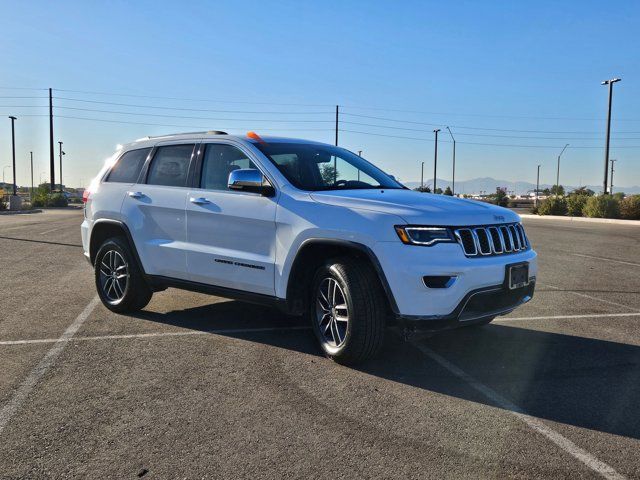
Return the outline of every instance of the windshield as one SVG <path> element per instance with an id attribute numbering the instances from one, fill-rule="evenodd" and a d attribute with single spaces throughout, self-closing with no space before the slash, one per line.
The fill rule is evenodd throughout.
<path id="1" fill-rule="evenodd" d="M 308 191 L 347 189 L 400 189 L 404 187 L 387 174 L 357 155 L 344 149 L 327 145 L 296 143 L 255 143 L 256 147 L 273 162 L 283 175 L 296 187 Z"/>

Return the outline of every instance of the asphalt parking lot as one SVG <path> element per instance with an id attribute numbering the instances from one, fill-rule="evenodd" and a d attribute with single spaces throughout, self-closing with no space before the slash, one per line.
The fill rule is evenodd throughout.
<path id="1" fill-rule="evenodd" d="M 485 327 L 455 331 L 407 343 L 391 333 L 380 358 L 353 370 L 323 358 L 307 325 L 263 307 L 171 289 L 157 294 L 143 313 L 135 316 L 114 315 L 97 302 L 91 269 L 82 256 L 79 233 L 82 211 L 51 210 L 37 215 L 0 216 L 0 478 L 90 477 L 111 478 L 426 478 L 574 478 L 579 477 L 640 478 L 640 228 L 605 224 L 577 223 L 532 219 L 524 223 L 541 265 L 536 295 L 531 303 Z"/>

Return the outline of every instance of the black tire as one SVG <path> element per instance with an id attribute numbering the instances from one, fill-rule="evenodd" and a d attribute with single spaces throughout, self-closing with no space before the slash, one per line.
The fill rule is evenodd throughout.
<path id="1" fill-rule="evenodd" d="M 146 282 L 132 254 L 127 240 L 123 237 L 113 237 L 106 240 L 101 246 L 95 258 L 94 273 L 97 292 L 103 304 L 112 311 L 118 313 L 127 313 L 139 311 L 148 304 L 153 294 L 152 290 Z"/>
<path id="2" fill-rule="evenodd" d="M 375 356 L 383 344 L 387 307 L 383 289 L 376 273 L 366 261 L 345 257 L 329 260 L 317 270 L 313 278 L 308 313 L 316 336 L 324 353 L 336 362 L 347 365 L 357 364 Z M 333 282 L 340 288 L 335 291 L 333 305 L 323 305 L 324 301 L 319 300 L 320 291 L 326 293 L 326 288 L 330 288 Z M 346 303 L 346 316 L 348 320 L 339 322 L 333 318 L 344 318 L 343 304 Z M 338 342 L 335 337 L 342 341 Z"/>

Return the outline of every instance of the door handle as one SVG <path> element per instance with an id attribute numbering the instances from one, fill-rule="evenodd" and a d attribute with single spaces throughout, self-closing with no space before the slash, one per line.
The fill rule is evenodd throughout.
<path id="1" fill-rule="evenodd" d="M 190 197 L 190 202 L 197 205 L 204 205 L 209 204 L 212 202 L 206 198 L 202 197 L 192 197 L 191 199 Z"/>
<path id="2" fill-rule="evenodd" d="M 144 197 L 144 194 L 141 192 L 128 191 L 127 193 L 129 197 L 137 199 Z"/>

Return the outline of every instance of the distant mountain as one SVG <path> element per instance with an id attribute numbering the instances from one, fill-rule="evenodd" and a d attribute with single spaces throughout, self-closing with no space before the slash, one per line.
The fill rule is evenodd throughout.
<path id="1" fill-rule="evenodd" d="M 532 183 L 521 181 L 514 182 L 510 181 L 495 179 L 491 177 L 485 177 L 462 181 L 456 181 L 455 189 L 457 194 L 465 194 L 494 193 L 497 187 L 505 187 L 509 192 L 513 191 L 517 195 L 525 194 L 534 190 L 536 186 Z M 614 185 L 613 192 L 623 192 L 627 194 L 640 194 L 640 186 L 623 187 Z M 444 190 L 447 186 L 451 186 L 451 180 L 437 179 L 437 187 Z M 412 189 L 420 186 L 420 182 L 412 181 L 407 182 L 402 183 Z M 596 192 L 602 191 L 602 185 L 587 185 L 586 187 Z M 540 183 L 540 189 L 551 188 L 552 184 L 546 184 Z M 571 191 L 579 186 L 564 185 L 565 189 Z M 425 181 L 425 185 L 431 186 L 432 180 Z"/>

